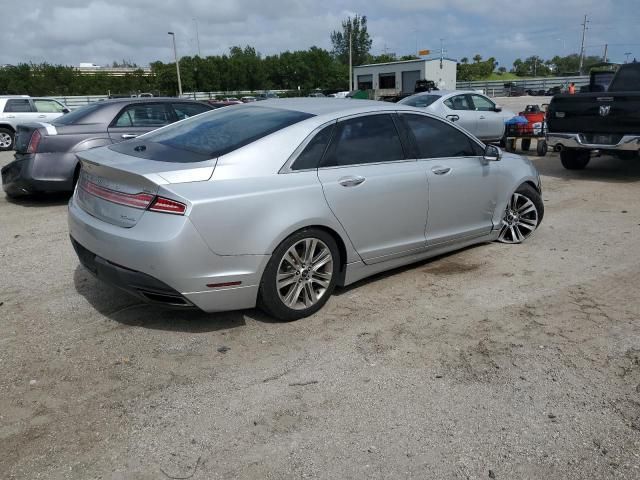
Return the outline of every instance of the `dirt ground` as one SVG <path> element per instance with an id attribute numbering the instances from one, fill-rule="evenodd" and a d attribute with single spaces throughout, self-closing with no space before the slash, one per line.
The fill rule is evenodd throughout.
<path id="1" fill-rule="evenodd" d="M 556 153 L 534 161 L 542 174 L 546 215 L 538 233 L 523 245 L 486 244 L 375 277 L 338 292 L 318 315 L 294 323 L 276 323 L 254 310 L 216 315 L 155 309 L 98 282 L 79 265 L 68 239 L 65 197 L 0 202 L 0 477 L 10 479 L 206 479 L 253 478 L 576 479 L 640 479 L 640 163 L 596 158 L 584 172 L 562 170 Z M 11 160 L 7 153 L 0 155 L 0 166 Z"/>

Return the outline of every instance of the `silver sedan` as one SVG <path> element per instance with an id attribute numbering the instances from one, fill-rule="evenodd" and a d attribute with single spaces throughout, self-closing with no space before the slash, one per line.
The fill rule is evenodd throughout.
<path id="1" fill-rule="evenodd" d="M 283 321 L 297 319 L 315 313 L 328 299 L 336 286 L 346 286 L 373 274 L 475 244 L 495 240 L 519 244 L 534 232 L 543 217 L 539 175 L 527 158 L 501 152 L 496 146 L 486 146 L 454 124 L 415 108 L 379 102 L 332 99 L 291 99 L 266 101 L 205 113 L 116 145 L 81 152 L 82 172 L 69 206 L 69 233 L 81 263 L 99 278 L 154 304 L 199 308 L 208 312 L 259 307 Z"/>
<path id="2" fill-rule="evenodd" d="M 515 116 L 515 113 L 504 109 L 489 98 L 482 94 L 470 91 L 433 91 L 416 94 L 402 99 L 398 103 L 425 109 L 429 112 L 456 123 L 481 140 L 488 142 L 498 142 L 502 139 L 505 129 L 505 121 Z"/>

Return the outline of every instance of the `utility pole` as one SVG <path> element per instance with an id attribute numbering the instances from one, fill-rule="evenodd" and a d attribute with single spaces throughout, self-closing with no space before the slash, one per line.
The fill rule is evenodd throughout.
<path id="1" fill-rule="evenodd" d="M 588 28 L 587 26 L 589 22 L 587 18 L 587 15 L 585 13 L 583 23 L 581 24 L 583 28 L 580 54 L 579 71 L 582 75 L 582 71 L 584 59 L 584 51 L 585 39 L 586 31 Z"/>
<path id="2" fill-rule="evenodd" d="M 353 76 L 352 67 L 352 25 L 350 25 L 349 32 L 349 90 L 350 92 L 353 88 L 353 79 L 352 74 Z"/>
<path id="3" fill-rule="evenodd" d="M 194 18 L 196 34 L 196 40 L 197 46 L 198 56 L 201 57 L 201 54 L 199 37 L 198 22 L 196 18 Z"/>
<path id="4" fill-rule="evenodd" d="M 183 96 L 182 95 L 182 88 L 180 74 L 180 70 L 178 58 L 177 53 L 175 38 L 175 33 L 173 32 L 168 32 L 168 33 L 172 38 L 173 42 L 174 56 L 176 65 L 177 75 L 178 87 L 179 97 Z"/>
<path id="5" fill-rule="evenodd" d="M 445 50 L 444 49 L 444 39 L 442 38 L 440 38 L 440 45 L 441 43 L 440 50 L 440 69 L 443 69 L 443 63 Z"/>
<path id="6" fill-rule="evenodd" d="M 603 62 L 607 62 L 608 44 L 606 44 L 605 43 L 604 48 Z"/>

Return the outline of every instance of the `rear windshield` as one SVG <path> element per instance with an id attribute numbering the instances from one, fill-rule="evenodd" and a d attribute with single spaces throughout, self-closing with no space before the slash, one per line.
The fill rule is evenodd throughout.
<path id="1" fill-rule="evenodd" d="M 90 118 L 94 112 L 100 109 L 103 104 L 96 102 L 77 109 L 69 113 L 55 119 L 52 123 L 56 125 L 73 125 L 78 124 L 91 123 Z"/>
<path id="2" fill-rule="evenodd" d="M 184 150 L 211 158 L 219 157 L 277 131 L 314 116 L 303 112 L 256 106 L 246 107 L 228 107 L 187 119 L 156 132 L 150 133 L 138 139 L 147 142 L 151 142 L 175 149 Z M 176 156 L 170 161 L 185 162 L 195 161 L 188 156 Z"/>
<path id="3" fill-rule="evenodd" d="M 417 107 L 426 107 L 430 105 L 440 98 L 440 96 L 434 95 L 416 95 L 418 96 L 413 96 L 402 99 L 399 103 L 406 105 Z"/>

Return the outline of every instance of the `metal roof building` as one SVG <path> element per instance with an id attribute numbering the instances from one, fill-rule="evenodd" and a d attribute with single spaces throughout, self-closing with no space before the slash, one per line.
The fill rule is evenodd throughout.
<path id="1" fill-rule="evenodd" d="M 452 59 L 439 57 L 374 64 L 357 66 L 353 68 L 353 74 L 354 84 L 352 89 L 365 90 L 373 90 L 380 95 L 404 92 L 408 93 L 413 92 L 416 80 L 432 80 L 441 89 L 455 89 L 456 85 L 457 61 Z"/>

